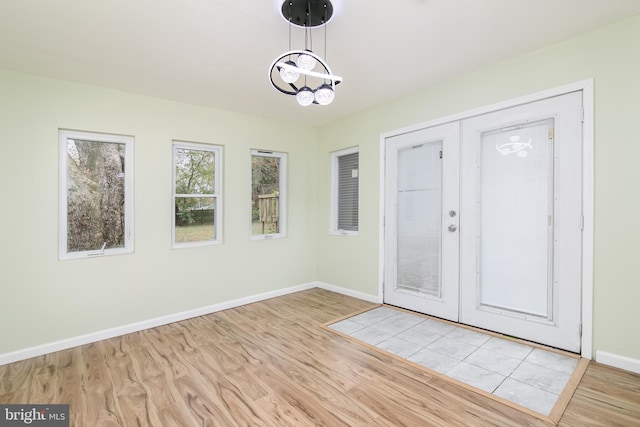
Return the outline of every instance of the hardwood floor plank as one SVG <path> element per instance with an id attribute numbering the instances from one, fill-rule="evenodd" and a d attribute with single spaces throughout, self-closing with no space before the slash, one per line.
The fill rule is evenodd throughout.
<path id="1" fill-rule="evenodd" d="M 157 425 L 159 421 L 155 415 L 157 412 L 155 406 L 149 399 L 149 395 L 143 385 L 144 379 L 139 375 L 139 371 L 134 366 L 135 358 L 131 357 L 120 356 L 107 358 L 106 363 L 107 368 L 112 372 L 118 372 L 120 375 L 112 375 L 113 386 L 117 394 L 120 410 L 124 419 L 135 419 L 137 424 L 144 425 Z"/>
<path id="2" fill-rule="evenodd" d="M 282 397 L 276 394 L 272 394 L 262 398 L 255 402 L 256 407 L 268 420 L 270 427 L 311 427 L 316 425 L 303 411 L 291 405 Z"/>
<path id="3" fill-rule="evenodd" d="M 85 396 L 85 407 L 79 408 L 70 406 L 70 412 L 82 411 L 85 418 L 92 424 L 108 426 L 125 425 L 125 420 L 120 410 L 118 396 L 113 388 L 112 375 L 121 375 L 121 372 L 110 373 L 105 363 L 106 355 L 104 348 L 104 341 L 85 345 L 81 347 L 84 366 L 78 379 L 78 385 Z M 49 403 L 68 403 L 51 401 Z"/>
<path id="4" fill-rule="evenodd" d="M 616 426 L 624 427 L 633 426 L 640 426 L 640 376 L 635 374 L 592 362 L 589 366 L 581 382 L 558 425 L 569 427 L 579 427 L 587 425 Z"/>
<path id="5" fill-rule="evenodd" d="M 30 385 L 38 360 L 33 358 L 6 365 L 4 367 L 0 366 L 0 402 L 26 401 L 29 393 Z"/>
<path id="6" fill-rule="evenodd" d="M 294 408 L 296 412 L 303 414 L 311 425 L 332 427 L 345 426 L 349 425 L 329 410 L 308 390 L 276 368 L 268 368 L 261 373 L 261 377 L 271 388 L 272 392 L 285 402 L 290 408 Z"/>
<path id="7" fill-rule="evenodd" d="M 72 426 L 263 426 L 267 427 L 344 426 L 540 426 L 548 425 L 539 419 L 487 397 L 470 391 L 406 362 L 379 352 L 327 330 L 322 325 L 346 315 L 376 305 L 320 289 L 312 289 L 192 319 L 6 365 L 0 367 L 0 403 L 69 403 Z M 562 427 L 609 426 L 640 426 L 640 376 L 591 362 L 558 425 Z"/>
<path id="8" fill-rule="evenodd" d="M 55 395 L 52 400 L 55 403 L 61 402 L 69 404 L 70 408 L 77 408 L 86 407 L 86 396 L 82 391 L 81 387 L 78 387 L 78 379 L 83 377 L 85 365 L 82 356 L 82 347 L 77 347 L 60 352 L 62 368 L 58 381 Z M 87 425 L 87 423 L 84 412 L 76 412 L 70 411 L 70 425 L 78 426 Z"/>

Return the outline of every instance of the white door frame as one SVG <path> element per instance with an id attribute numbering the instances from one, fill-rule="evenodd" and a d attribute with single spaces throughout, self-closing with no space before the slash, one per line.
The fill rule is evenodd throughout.
<path id="1" fill-rule="evenodd" d="M 382 133 L 380 137 L 379 157 L 380 161 L 379 202 L 379 274 L 378 299 L 383 302 L 384 290 L 384 266 L 385 262 L 384 243 L 385 181 L 385 140 L 390 137 L 476 116 L 572 92 L 582 91 L 583 97 L 583 174 L 582 178 L 583 184 L 582 192 L 584 223 L 582 243 L 582 298 L 581 311 L 582 319 L 581 356 L 587 359 L 592 359 L 593 345 L 593 281 L 594 231 L 594 105 L 593 78 L 563 86 L 490 105 L 388 132 Z"/>

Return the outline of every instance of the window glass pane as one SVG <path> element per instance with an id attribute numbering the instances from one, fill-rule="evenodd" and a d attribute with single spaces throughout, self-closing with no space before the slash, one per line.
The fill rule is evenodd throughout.
<path id="1" fill-rule="evenodd" d="M 198 242 L 216 239 L 215 230 L 215 225 L 216 197 L 176 197 L 175 202 L 175 243 Z"/>
<path id="2" fill-rule="evenodd" d="M 252 235 L 275 234 L 281 232 L 280 227 L 280 195 L 281 157 L 256 155 L 252 155 Z"/>
<path id="3" fill-rule="evenodd" d="M 215 154 L 211 151 L 180 148 L 176 148 L 175 153 L 176 181 L 176 185 L 175 190 L 176 194 L 214 194 L 215 190 L 215 183 L 214 179 L 215 173 Z"/>
<path id="4" fill-rule="evenodd" d="M 358 231 L 358 170 L 359 154 L 356 152 L 344 155 L 338 157 L 338 208 L 337 206 L 338 226 L 338 230 Z"/>
<path id="5" fill-rule="evenodd" d="M 548 297 L 552 283 L 552 274 L 553 172 L 553 141 L 550 136 L 554 125 L 553 119 L 524 124 L 504 130 L 486 132 L 482 134 L 481 171 L 481 199 L 480 280 L 482 304 L 544 317 L 548 315 Z"/>
<path id="6" fill-rule="evenodd" d="M 220 240 L 219 224 L 220 220 L 220 161 L 221 151 L 220 147 L 186 142 L 174 141 L 174 193 L 173 246 L 187 247 L 191 244 L 207 244 L 214 243 Z"/>
<path id="7" fill-rule="evenodd" d="M 90 251 L 104 249 L 125 247 L 125 144 L 74 139 L 67 138 L 67 252 Z"/>
<path id="8" fill-rule="evenodd" d="M 397 227 L 397 287 L 440 298 L 442 292 L 440 268 L 441 263 L 442 193 L 442 163 L 440 156 L 442 149 L 442 140 L 398 150 Z"/>

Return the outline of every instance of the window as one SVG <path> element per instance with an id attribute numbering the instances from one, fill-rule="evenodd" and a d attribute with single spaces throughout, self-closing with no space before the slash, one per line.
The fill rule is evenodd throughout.
<path id="1" fill-rule="evenodd" d="M 251 239 L 282 237 L 286 236 L 286 154 L 268 151 L 251 150 Z"/>
<path id="2" fill-rule="evenodd" d="M 117 254 L 133 252 L 133 137 L 66 130 L 59 130 L 60 192 L 60 219 L 59 258 L 66 259 Z"/>
<path id="3" fill-rule="evenodd" d="M 331 171 L 332 187 L 331 232 L 335 234 L 356 235 L 358 230 L 359 164 L 359 156 L 358 147 L 347 149 L 331 153 Z"/>
<path id="4" fill-rule="evenodd" d="M 173 141 L 173 211 L 172 244 L 173 248 L 199 246 L 221 242 L 221 230 L 220 226 L 221 212 L 221 147 L 217 146 Z"/>

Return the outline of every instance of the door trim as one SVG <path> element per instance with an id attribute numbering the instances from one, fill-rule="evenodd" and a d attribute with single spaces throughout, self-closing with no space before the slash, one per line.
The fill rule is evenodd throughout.
<path id="1" fill-rule="evenodd" d="M 385 142 L 387 138 L 451 122 L 458 121 L 485 114 L 573 92 L 582 91 L 583 97 L 583 173 L 582 177 L 583 183 L 582 193 L 584 224 L 582 239 L 582 247 L 581 320 L 582 327 L 581 348 L 581 357 L 591 360 L 593 356 L 593 286 L 594 244 L 594 82 L 592 78 L 563 86 L 516 98 L 402 128 L 380 134 L 379 151 L 379 168 L 381 172 L 379 176 L 379 247 L 378 298 L 383 301 L 384 293 L 384 270 L 385 252 L 384 248 L 385 194 Z"/>

